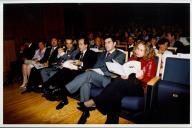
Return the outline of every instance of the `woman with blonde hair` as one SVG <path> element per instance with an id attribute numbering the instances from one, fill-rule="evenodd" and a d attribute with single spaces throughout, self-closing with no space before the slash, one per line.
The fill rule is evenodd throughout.
<path id="1" fill-rule="evenodd" d="M 154 56 L 156 55 L 152 46 L 146 45 L 144 41 L 138 41 L 135 46 L 133 50 L 133 54 L 129 61 L 134 60 L 141 62 L 141 70 L 136 73 L 133 73 L 128 76 L 121 76 L 121 78 L 117 78 L 113 81 L 97 96 L 85 102 L 78 103 L 79 105 L 78 109 L 82 111 L 83 111 L 83 113 L 78 123 L 85 123 L 87 118 L 90 116 L 89 111 L 93 109 L 94 105 L 102 114 L 106 115 L 107 113 L 107 119 L 105 123 L 109 124 L 118 123 L 119 119 L 119 116 L 121 108 L 121 101 L 124 96 L 143 96 L 146 91 L 147 87 L 147 83 L 150 79 L 154 77 L 156 73 L 156 66 Z"/>

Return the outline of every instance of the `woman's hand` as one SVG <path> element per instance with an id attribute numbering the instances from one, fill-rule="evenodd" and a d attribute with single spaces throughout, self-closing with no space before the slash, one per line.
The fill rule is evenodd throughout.
<path id="1" fill-rule="evenodd" d="M 128 76 L 126 76 L 122 75 L 121 78 L 124 79 L 128 79 Z"/>
<path id="2" fill-rule="evenodd" d="M 144 75 L 143 70 L 141 70 L 136 73 L 136 78 L 140 80 L 143 79 Z"/>

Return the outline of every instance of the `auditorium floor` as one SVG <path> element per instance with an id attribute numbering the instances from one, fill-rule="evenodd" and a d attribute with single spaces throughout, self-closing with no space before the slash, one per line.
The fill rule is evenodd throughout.
<path id="1" fill-rule="evenodd" d="M 69 104 L 62 109 L 60 110 L 56 110 L 55 108 L 58 103 L 57 101 L 49 101 L 44 98 L 41 93 L 37 93 L 33 92 L 22 94 L 18 84 L 13 84 L 15 85 L 4 86 L 3 93 L 3 123 L 6 124 L 76 124 L 81 115 L 82 112 L 80 111 L 76 108 L 77 104 L 77 100 L 70 98 L 69 99 Z M 90 116 L 87 121 L 87 124 L 102 124 L 106 121 L 106 116 L 102 115 L 99 111 L 95 110 L 90 112 Z M 119 123 L 122 124 L 132 124 L 133 122 L 127 120 L 121 117 Z"/>

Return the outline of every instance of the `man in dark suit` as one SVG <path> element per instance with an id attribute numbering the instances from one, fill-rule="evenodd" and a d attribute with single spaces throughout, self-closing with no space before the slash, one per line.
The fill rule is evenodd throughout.
<path id="1" fill-rule="evenodd" d="M 58 71 L 60 70 L 61 64 L 62 63 L 67 60 L 74 59 L 76 58 L 74 57 L 78 54 L 79 50 L 75 49 L 73 46 L 73 42 L 72 38 L 69 37 L 65 39 L 66 52 L 65 50 L 65 53 L 63 48 L 59 48 L 57 58 L 58 58 L 57 60 L 57 64 L 56 64 L 53 66 L 46 68 L 42 69 L 41 71 L 41 75 L 43 82 L 45 82 L 50 78 Z"/>
<path id="2" fill-rule="evenodd" d="M 182 42 L 181 42 L 177 40 L 176 39 L 176 34 L 173 32 L 167 32 L 166 37 L 169 41 L 170 42 L 170 46 L 172 47 L 176 47 L 177 48 L 176 53 L 186 53 L 185 48 Z"/>
<path id="3" fill-rule="evenodd" d="M 84 38 L 80 38 L 78 41 L 79 52 L 72 61 L 74 65 L 76 65 L 78 68 L 78 70 L 72 70 L 64 67 L 60 70 L 46 82 L 43 84 L 44 88 L 52 86 L 51 87 L 59 88 L 71 81 L 73 78 L 82 73 L 87 69 L 92 68 L 95 63 L 97 59 L 97 57 L 96 53 L 90 50 L 89 51 L 88 45 L 89 47 L 88 41 Z"/>
<path id="4" fill-rule="evenodd" d="M 19 58 L 23 60 L 27 59 L 31 60 L 29 59 L 32 59 L 35 53 L 35 51 L 38 47 L 37 43 L 39 42 L 33 42 L 27 39 L 23 39 L 24 43 L 20 48 L 19 54 Z"/>
<path id="5" fill-rule="evenodd" d="M 29 41 L 28 39 L 24 39 L 24 41 L 23 39 L 24 43 L 20 48 L 19 52 L 17 54 L 17 59 L 16 61 L 12 61 L 10 64 L 10 71 L 9 71 L 7 79 L 4 84 L 12 84 L 13 82 L 14 77 L 16 76 L 17 80 L 16 78 L 17 82 L 21 82 L 19 81 L 22 80 L 22 64 L 23 64 L 25 59 L 32 59 L 33 55 L 34 57 L 35 51 L 38 48 L 36 43 L 34 42 Z"/>
<path id="6" fill-rule="evenodd" d="M 43 58 L 38 62 L 43 64 L 49 66 L 50 66 L 57 62 L 58 46 L 58 39 L 55 37 L 54 36 L 51 40 L 51 47 L 46 48 L 46 49 L 45 53 L 43 57 Z M 36 69 L 35 67 L 31 69 L 31 71 L 27 85 L 27 87 L 25 91 L 21 93 L 27 92 L 30 91 L 31 91 L 35 88 L 33 87 L 37 87 L 38 84 L 41 83 L 42 79 L 41 78 L 40 71 L 43 69 Z"/>
<path id="7" fill-rule="evenodd" d="M 78 52 L 79 52 L 75 46 L 74 46 L 72 37 L 67 37 L 65 40 L 65 51 L 66 55 L 65 53 L 66 57 L 66 60 L 73 59 L 74 59 Z"/>
<path id="8" fill-rule="evenodd" d="M 106 52 L 103 53 L 99 56 L 97 61 L 93 68 L 95 70 L 90 70 L 83 73 L 74 78 L 74 79 L 63 87 L 63 100 L 57 105 L 56 109 L 61 109 L 64 105 L 68 104 L 68 101 L 66 96 L 69 94 L 73 94 L 74 93 L 79 89 L 80 89 L 80 102 L 83 102 L 89 99 L 90 97 L 90 90 L 92 85 L 100 87 L 105 87 L 111 82 L 111 78 L 114 74 L 108 71 L 106 64 L 106 62 L 111 62 L 112 60 L 113 59 L 119 63 L 122 64 L 125 62 L 125 54 L 122 52 L 116 49 L 115 48 L 116 42 L 113 41 L 112 37 L 108 35 L 103 39 L 105 40 L 105 44 Z"/>
<path id="9" fill-rule="evenodd" d="M 58 44 L 58 39 L 55 37 L 54 36 L 51 40 L 51 47 L 47 47 L 47 49 L 46 49 L 44 57 L 40 60 L 40 63 L 47 63 L 48 60 L 48 64 L 49 66 L 53 64 L 57 61 L 58 47 L 59 49 Z"/>

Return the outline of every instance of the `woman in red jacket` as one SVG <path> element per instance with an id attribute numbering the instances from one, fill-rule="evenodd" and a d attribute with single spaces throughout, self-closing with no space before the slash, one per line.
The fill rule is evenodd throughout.
<path id="1" fill-rule="evenodd" d="M 141 70 L 136 73 L 137 74 L 133 73 L 128 76 L 121 76 L 121 78 L 117 78 L 108 85 L 99 95 L 88 101 L 79 104 L 80 107 L 77 108 L 82 111 L 83 111 L 83 113 L 78 123 L 84 123 L 86 122 L 86 118 L 89 117 L 89 110 L 91 110 L 95 105 L 99 111 L 103 114 L 106 115 L 107 113 L 107 119 L 105 123 L 109 123 L 110 124 L 114 123 L 118 123 L 119 119 L 119 115 L 121 108 L 121 101 L 124 96 L 144 96 L 145 93 L 147 88 L 147 83 L 150 79 L 154 77 L 156 73 L 156 66 L 154 58 L 155 54 L 155 53 L 152 46 L 150 46 L 146 45 L 144 41 L 139 41 L 135 46 L 133 50 L 133 55 L 129 60 L 129 61 L 133 60 L 140 61 L 141 63 Z"/>

